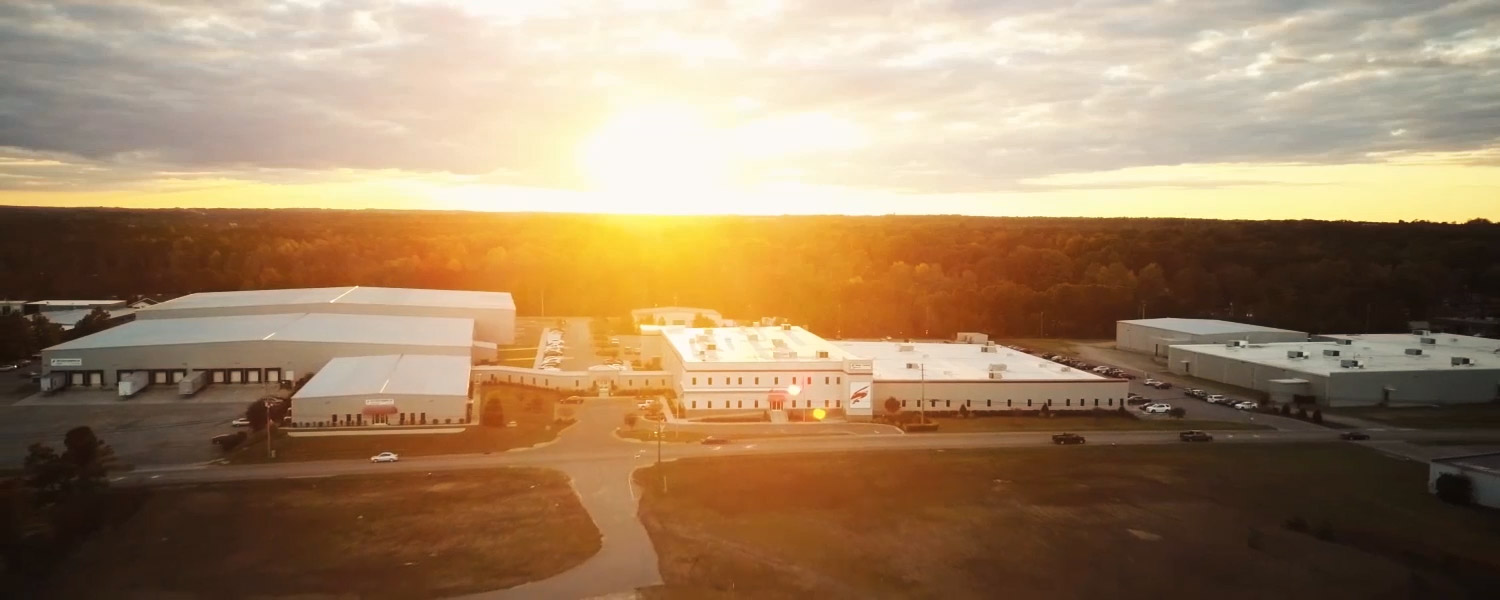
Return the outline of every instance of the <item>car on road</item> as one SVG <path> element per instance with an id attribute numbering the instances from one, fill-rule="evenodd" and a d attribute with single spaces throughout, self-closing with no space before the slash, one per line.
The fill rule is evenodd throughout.
<path id="1" fill-rule="evenodd" d="M 375 463 L 396 462 L 399 460 L 399 456 L 395 453 L 391 452 L 383 452 L 371 457 L 370 462 Z"/>
<path id="2" fill-rule="evenodd" d="M 1166 382 L 1152 378 L 1148 378 L 1143 383 L 1148 386 L 1159 389 L 1169 389 L 1173 386 L 1168 382 Z"/>
<path id="3" fill-rule="evenodd" d="M 1258 407 L 1258 403 L 1251 401 L 1240 401 L 1232 405 L 1232 407 L 1238 410 L 1256 410 Z"/>
<path id="4" fill-rule="evenodd" d="M 1108 374 L 1111 372 L 1111 368 L 1106 366 L 1098 366 L 1091 370 L 1098 374 Z"/>
<path id="5" fill-rule="evenodd" d="M 729 440 L 722 438 L 710 436 L 703 439 L 700 443 L 704 445 L 721 445 L 728 444 Z"/>
<path id="6" fill-rule="evenodd" d="M 21 367 L 15 364 L 0 364 L 0 372 L 9 372 L 17 370 Z"/>
<path id="7" fill-rule="evenodd" d="M 655 406 L 655 403 L 650 401 L 645 401 L 637 403 L 637 409 L 642 410 L 648 410 L 654 406 Z"/>
<path id="8" fill-rule="evenodd" d="M 1187 431 L 1184 431 L 1179 434 L 1179 440 L 1186 442 L 1208 442 L 1213 441 L 1212 435 L 1206 432 L 1199 430 L 1191 430 Z"/>
<path id="9" fill-rule="evenodd" d="M 1211 404 L 1220 404 L 1226 402 L 1230 400 L 1225 396 L 1220 394 L 1208 394 L 1204 399 Z"/>
<path id="10" fill-rule="evenodd" d="M 1141 407 L 1142 412 L 1149 414 L 1162 414 L 1169 413 L 1173 407 L 1169 404 L 1163 403 L 1152 403 Z"/>
<path id="11" fill-rule="evenodd" d="M 1078 434 L 1072 433 L 1061 433 L 1052 435 L 1052 439 L 1054 443 L 1059 445 L 1068 444 L 1082 444 L 1086 441 L 1084 437 Z"/>
<path id="12" fill-rule="evenodd" d="M 1366 433 L 1358 431 L 1348 431 L 1340 434 L 1339 439 L 1347 441 L 1362 441 L 1369 440 L 1370 436 Z"/>
<path id="13" fill-rule="evenodd" d="M 250 420 L 245 417 L 241 417 L 233 420 L 230 424 L 234 427 L 246 427 L 250 426 Z"/>

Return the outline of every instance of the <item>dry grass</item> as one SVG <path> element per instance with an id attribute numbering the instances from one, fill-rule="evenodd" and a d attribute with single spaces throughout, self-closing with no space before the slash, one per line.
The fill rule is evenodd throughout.
<path id="1" fill-rule="evenodd" d="M 600 536 L 562 474 L 529 468 L 485 472 L 271 481 L 154 490 L 136 515 L 116 529 L 102 531 L 65 564 L 51 584 L 51 596 L 74 598 L 261 598 L 266 597 L 429 598 L 509 587 L 550 576 L 578 564 L 599 550 Z"/>
<path id="2" fill-rule="evenodd" d="M 1177 431 L 1194 429 L 1215 430 L 1249 430 L 1270 429 L 1263 425 L 1226 421 L 1216 421 L 1185 419 L 1139 419 L 1131 417 L 1102 416 L 1063 416 L 1048 418 L 1022 416 L 1012 417 L 942 418 L 929 419 L 940 422 L 938 433 L 1002 432 L 1010 431 L 1023 432 L 1049 432 L 1115 430 L 1156 430 Z"/>
<path id="3" fill-rule="evenodd" d="M 659 598 L 894 597 L 927 598 L 1332 598 L 1483 597 L 1500 576 L 1500 515 L 1444 505 L 1425 492 L 1426 468 L 1355 447 L 1329 445 L 1110 447 L 820 455 L 815 459 L 757 456 L 676 461 L 668 467 L 669 496 L 648 487 L 640 512 L 657 546 L 667 586 L 648 592 Z M 1329 541 L 1281 527 L 1293 515 L 1328 533 Z M 656 475 L 643 469 L 637 476 L 650 482 Z"/>
<path id="4" fill-rule="evenodd" d="M 1335 415 L 1343 415 L 1387 423 L 1394 426 L 1423 429 L 1500 429 L 1500 403 L 1436 407 L 1378 408 L 1344 408 L 1325 411 Z"/>
<path id="5" fill-rule="evenodd" d="M 403 457 L 454 454 L 484 454 L 532 446 L 555 439 L 560 426 L 553 426 L 550 430 L 543 426 L 527 425 L 514 428 L 475 426 L 454 434 L 374 435 L 315 437 L 294 437 L 280 436 L 274 441 L 275 459 L 268 459 L 264 443 L 257 442 L 235 450 L 228 457 L 228 462 L 235 464 L 296 461 L 366 459 L 382 452 L 394 452 Z"/>

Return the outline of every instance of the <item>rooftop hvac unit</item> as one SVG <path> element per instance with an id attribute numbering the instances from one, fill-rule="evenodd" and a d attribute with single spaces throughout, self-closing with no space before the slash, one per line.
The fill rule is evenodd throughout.
<path id="1" fill-rule="evenodd" d="M 990 372 L 1006 371 L 1008 368 L 1006 364 L 1002 363 L 991 363 L 988 368 Z"/>
<path id="2" fill-rule="evenodd" d="M 903 352 L 910 352 L 914 351 L 914 346 L 910 344 L 898 344 L 898 351 Z"/>
<path id="3" fill-rule="evenodd" d="M 1340 363 L 1341 368 L 1364 368 L 1364 365 L 1362 361 L 1355 359 L 1342 359 Z"/>
<path id="4" fill-rule="evenodd" d="M 1412 331 L 1413 335 L 1422 336 L 1429 336 L 1431 332 L 1425 329 L 1419 329 Z"/>
<path id="5" fill-rule="evenodd" d="M 1248 345 L 1248 342 L 1244 340 L 1233 340 L 1226 343 L 1226 347 L 1235 348 L 1244 347 Z"/>
<path id="6" fill-rule="evenodd" d="M 920 368 L 920 364 L 918 363 L 906 363 L 905 366 L 906 369 L 918 369 Z"/>
<path id="7" fill-rule="evenodd" d="M 1472 360 L 1466 357 L 1452 357 L 1450 362 L 1451 366 L 1474 366 Z"/>
<path id="8" fill-rule="evenodd" d="M 1002 371 L 993 371 L 993 370 L 988 373 L 988 378 L 992 380 L 998 380 L 1003 379 L 1003 375 L 1004 375 Z"/>
<path id="9" fill-rule="evenodd" d="M 821 359 L 825 359 L 829 358 L 829 351 L 816 351 L 816 357 Z"/>
<path id="10" fill-rule="evenodd" d="M 994 346 L 990 345 L 985 346 L 980 347 L 981 352 L 993 353 L 996 351 Z"/>
<path id="11" fill-rule="evenodd" d="M 705 350 L 710 351 L 717 351 L 717 344 L 712 342 L 708 342 L 706 346 Z"/>
<path id="12" fill-rule="evenodd" d="M 1287 358 L 1292 359 L 1303 359 L 1307 358 L 1307 354 L 1303 351 L 1291 350 L 1287 352 Z"/>
<path id="13" fill-rule="evenodd" d="M 1405 354 L 1411 356 L 1420 356 L 1424 355 L 1423 349 L 1418 348 L 1409 348 L 1405 350 Z"/>
<path id="14" fill-rule="evenodd" d="M 1324 357 L 1336 357 L 1341 355 L 1341 351 L 1336 349 L 1327 349 L 1323 350 Z"/>
<path id="15" fill-rule="evenodd" d="M 1420 340 L 1420 344 L 1425 345 L 1436 345 L 1436 339 L 1431 337 L 1421 337 Z"/>
<path id="16" fill-rule="evenodd" d="M 789 331 L 793 328 L 792 327 L 789 323 L 785 323 L 781 325 L 781 329 L 784 331 Z"/>
<path id="17" fill-rule="evenodd" d="M 1335 339 L 1337 345 L 1351 346 L 1353 341 L 1352 339 Z"/>

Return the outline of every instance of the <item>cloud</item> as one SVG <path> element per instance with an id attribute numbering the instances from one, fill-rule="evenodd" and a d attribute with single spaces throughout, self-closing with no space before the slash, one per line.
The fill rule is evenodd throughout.
<path id="1" fill-rule="evenodd" d="M 775 179 L 789 172 L 805 183 L 931 193 L 1018 190 L 1048 175 L 1196 163 L 1339 164 L 1374 161 L 1399 153 L 1483 153 L 1500 145 L 1500 4 L 1491 1 L 1411 2 L 1236 0 L 1208 3 L 1103 0 L 1064 6 L 1051 1 L 899 3 L 881 11 L 854 0 L 473 3 L 407 0 L 258 2 L 249 0 L 71 1 L 12 0 L 0 6 L 0 156 L 47 156 L 72 167 L 0 163 L 0 188 L 116 186 L 165 173 L 274 180 L 298 171 L 382 170 L 476 177 L 509 185 L 567 188 L 582 184 L 575 161 L 578 145 L 622 106 L 663 101 L 696 105 L 731 129 L 817 113 L 860 131 L 861 145 L 817 145 L 783 156 L 759 156 L 740 165 L 747 179 Z"/>

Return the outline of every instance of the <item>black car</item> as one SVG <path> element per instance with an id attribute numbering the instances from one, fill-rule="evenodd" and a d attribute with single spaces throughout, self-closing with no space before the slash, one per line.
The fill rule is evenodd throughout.
<path id="1" fill-rule="evenodd" d="M 704 438 L 701 442 L 701 444 L 706 445 L 721 445 L 728 444 L 729 440 L 722 438 L 711 436 Z"/>
<path id="2" fill-rule="evenodd" d="M 1179 433 L 1180 440 L 1186 442 L 1209 442 L 1213 441 L 1212 435 L 1206 432 L 1198 430 L 1190 430 Z"/>
<path id="3" fill-rule="evenodd" d="M 1369 440 L 1370 436 L 1364 432 L 1356 431 L 1349 431 L 1340 434 L 1339 439 L 1349 441 L 1360 441 Z"/>
<path id="4" fill-rule="evenodd" d="M 1086 441 L 1083 436 L 1073 433 L 1059 433 L 1052 436 L 1053 443 L 1061 445 L 1066 444 L 1082 444 Z"/>

